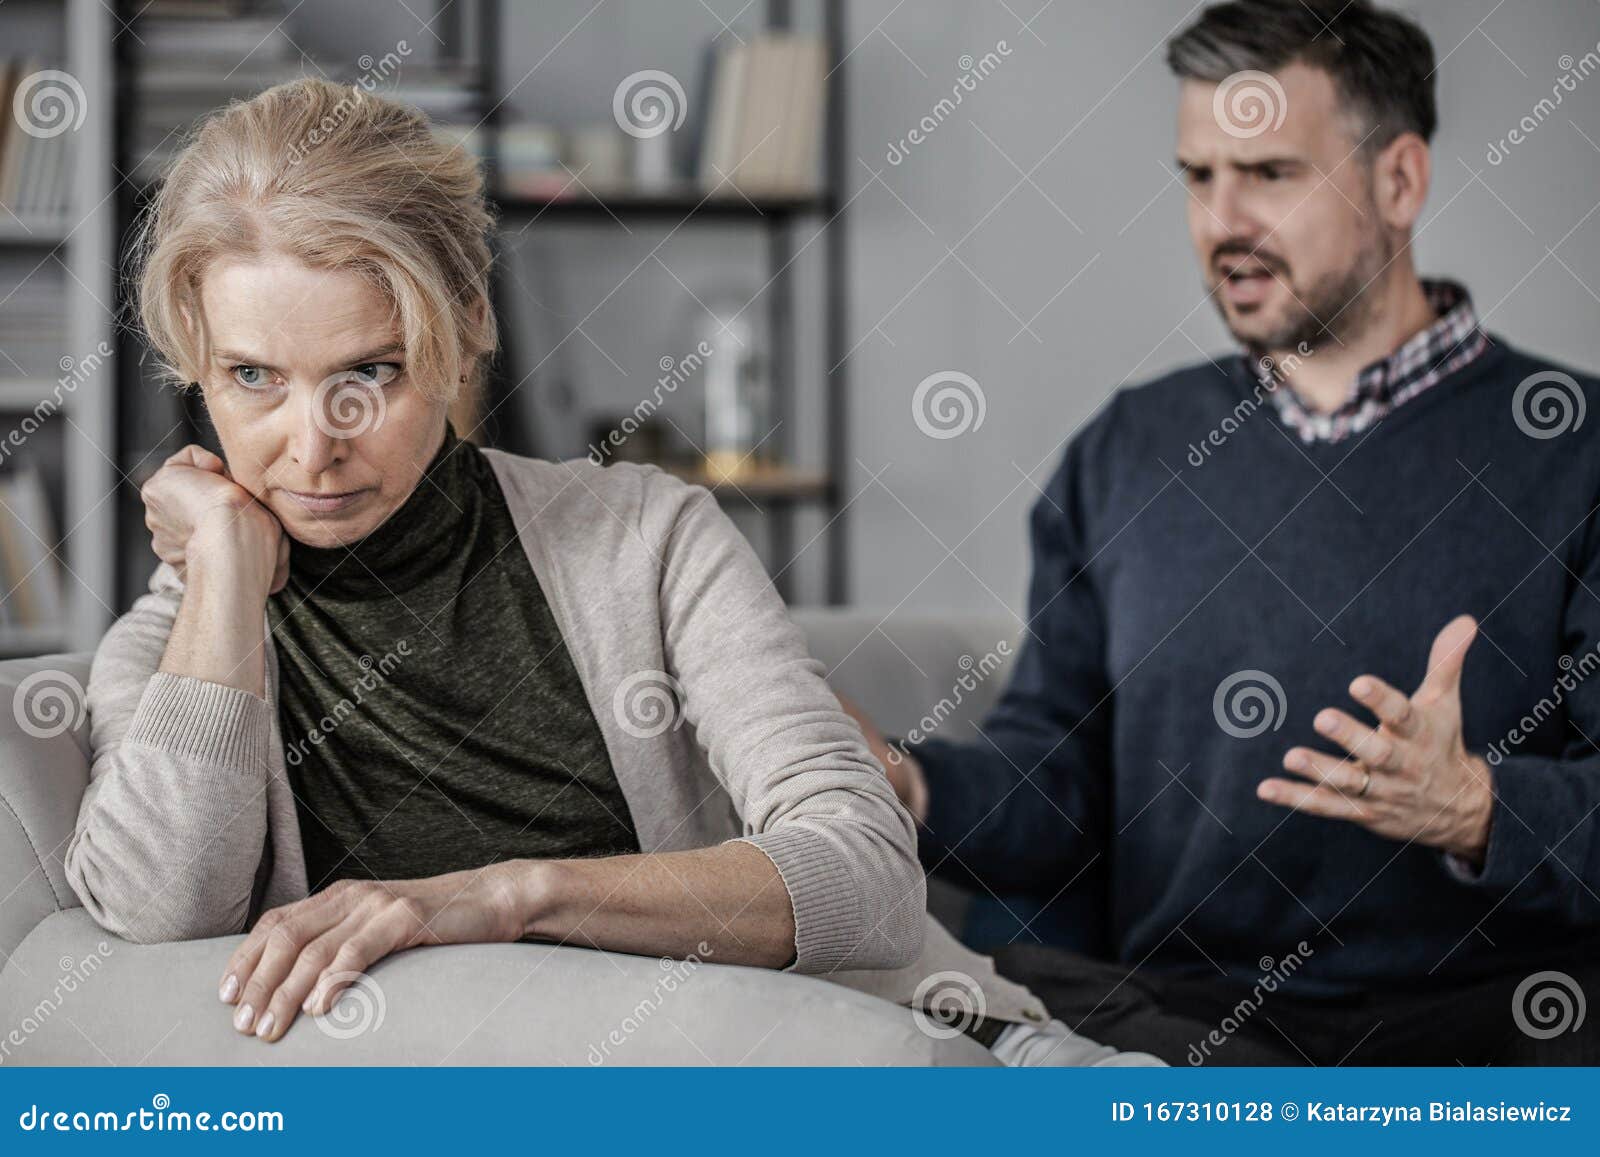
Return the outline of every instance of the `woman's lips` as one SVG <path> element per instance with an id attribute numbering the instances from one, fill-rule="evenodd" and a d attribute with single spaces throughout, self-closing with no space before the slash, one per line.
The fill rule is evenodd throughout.
<path id="1" fill-rule="evenodd" d="M 334 494 L 313 494 L 286 489 L 282 491 L 291 499 L 309 512 L 321 514 L 336 512 L 345 509 L 361 499 L 367 493 L 366 489 Z"/>

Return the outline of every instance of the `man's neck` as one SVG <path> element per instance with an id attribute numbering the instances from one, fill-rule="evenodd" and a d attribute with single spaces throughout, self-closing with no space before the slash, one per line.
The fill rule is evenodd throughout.
<path id="1" fill-rule="evenodd" d="M 1310 355 L 1295 355 L 1293 351 L 1272 351 L 1278 365 L 1295 367 L 1286 378 L 1303 406 L 1316 413 L 1331 413 L 1347 400 L 1353 383 L 1362 368 L 1386 357 L 1437 319 L 1417 275 L 1409 268 L 1391 277 L 1388 285 L 1368 289 L 1381 295 L 1369 304 L 1373 319 L 1357 337 L 1340 340 L 1330 337 Z"/>

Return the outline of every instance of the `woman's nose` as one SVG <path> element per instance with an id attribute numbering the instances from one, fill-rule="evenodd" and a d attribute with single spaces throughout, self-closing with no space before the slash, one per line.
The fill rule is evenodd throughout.
<path id="1" fill-rule="evenodd" d="M 326 391 L 312 391 L 298 410 L 292 435 L 291 454 L 298 466 L 309 475 L 315 475 L 327 470 L 344 456 L 343 445 L 347 438 L 336 423 Z"/>

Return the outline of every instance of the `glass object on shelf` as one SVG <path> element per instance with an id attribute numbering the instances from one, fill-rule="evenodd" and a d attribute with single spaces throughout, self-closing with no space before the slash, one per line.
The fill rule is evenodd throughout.
<path id="1" fill-rule="evenodd" d="M 711 478 L 735 481 L 762 466 L 770 465 L 766 451 L 772 412 L 770 373 L 763 339 L 751 317 L 747 299 L 728 297 L 714 300 L 696 322 L 696 350 L 709 350 L 704 359 L 703 376 L 705 431 L 704 451 L 706 472 Z"/>

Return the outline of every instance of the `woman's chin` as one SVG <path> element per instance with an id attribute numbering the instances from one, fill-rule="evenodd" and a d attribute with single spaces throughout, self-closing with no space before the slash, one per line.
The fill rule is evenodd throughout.
<path id="1" fill-rule="evenodd" d="M 316 515 L 303 511 L 275 511 L 285 531 L 291 539 L 305 546 L 324 549 L 350 546 L 362 539 L 381 521 L 364 512 Z"/>

